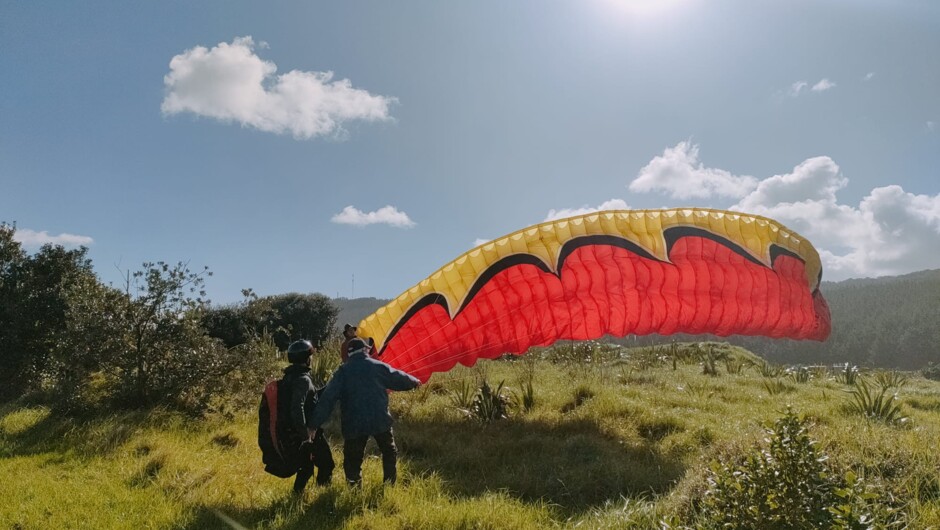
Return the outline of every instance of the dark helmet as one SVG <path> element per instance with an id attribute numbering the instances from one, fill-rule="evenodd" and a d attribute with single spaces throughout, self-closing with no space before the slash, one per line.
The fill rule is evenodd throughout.
<path id="1" fill-rule="evenodd" d="M 294 363 L 303 362 L 314 353 L 314 348 L 311 342 L 307 340 L 299 340 L 290 344 L 287 350 L 287 357 L 289 362 Z"/>

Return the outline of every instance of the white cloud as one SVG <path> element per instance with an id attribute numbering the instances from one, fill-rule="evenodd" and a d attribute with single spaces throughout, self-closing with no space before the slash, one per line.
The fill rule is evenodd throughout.
<path id="1" fill-rule="evenodd" d="M 829 90 L 835 87 L 837 85 L 824 77 L 823 79 L 818 82 L 810 89 L 814 92 L 821 92 Z"/>
<path id="2" fill-rule="evenodd" d="M 835 88 L 836 84 L 825 77 L 811 86 L 807 81 L 803 80 L 792 83 L 787 92 L 790 97 L 798 97 L 808 91 L 817 92 L 822 92 Z"/>
<path id="3" fill-rule="evenodd" d="M 875 72 L 870 72 L 866 74 L 863 79 L 865 81 L 869 81 L 875 76 Z"/>
<path id="4" fill-rule="evenodd" d="M 493 240 L 489 239 L 478 238 L 473 242 L 473 247 L 477 247 Z"/>
<path id="5" fill-rule="evenodd" d="M 800 95 L 802 91 L 808 88 L 808 83 L 804 81 L 798 81 L 793 83 L 789 89 L 789 93 L 792 97 L 796 97 Z"/>
<path id="6" fill-rule="evenodd" d="M 828 157 L 822 156 L 808 159 L 796 166 L 792 172 L 784 175 L 776 175 L 760 181 L 752 192 L 743 198 L 738 204 L 745 209 L 760 205 L 790 203 L 806 200 L 835 200 L 835 192 L 847 186 L 848 180 L 841 176 L 838 165 Z"/>
<path id="7" fill-rule="evenodd" d="M 21 229 L 17 228 L 13 237 L 25 247 L 30 248 L 38 248 L 45 244 L 60 245 L 66 247 L 88 246 L 95 242 L 91 237 L 64 233 L 57 235 L 51 235 L 46 231 L 37 232 L 29 229 Z"/>
<path id="8" fill-rule="evenodd" d="M 256 46 L 252 38 L 248 36 L 234 39 L 232 43 L 221 43 L 210 49 L 197 46 L 173 57 L 170 62 L 170 71 L 164 78 L 166 93 L 161 108 L 165 116 L 187 112 L 227 122 L 235 122 L 267 132 L 292 134 L 297 139 L 307 139 L 318 136 L 343 134 L 343 123 L 353 120 L 376 121 L 389 119 L 389 107 L 396 98 L 370 94 L 367 90 L 353 88 L 349 79 L 333 80 L 333 72 L 307 72 L 295 70 L 276 76 L 277 66 L 272 62 L 263 60 L 254 53 Z"/>
<path id="9" fill-rule="evenodd" d="M 841 174 L 839 166 L 829 157 L 821 156 L 805 160 L 788 173 L 769 177 L 759 181 L 729 209 L 766 216 L 777 220 L 809 239 L 818 250 L 823 261 L 826 279 L 837 280 L 849 278 L 900 274 L 940 266 L 940 195 L 915 195 L 896 185 L 875 188 L 858 205 L 840 204 L 837 195 L 850 181 Z M 682 199 L 675 186 L 634 186 L 640 176 L 629 187 L 635 191 L 660 191 Z M 703 190 L 711 193 L 695 197 L 708 198 L 720 195 L 716 189 L 704 185 Z M 695 153 L 692 160 L 697 160 L 697 146 L 691 150 L 681 144 L 674 149 Z M 713 173 L 727 177 L 730 173 L 724 170 L 710 169 Z M 693 179 L 686 179 L 687 185 L 693 186 Z M 655 157 L 650 165 L 663 158 Z"/>
<path id="10" fill-rule="evenodd" d="M 626 202 L 620 199 L 611 199 L 595 207 L 584 206 L 580 208 L 564 208 L 559 210 L 551 209 L 546 216 L 545 221 L 550 221 L 575 216 L 591 213 L 604 210 L 624 210 L 629 208 Z"/>
<path id="11" fill-rule="evenodd" d="M 698 161 L 699 147 L 685 140 L 671 148 L 665 149 L 662 155 L 654 158 L 641 170 L 638 175 L 629 185 L 629 189 L 634 192 L 644 192 L 659 191 L 678 199 L 705 198 L 715 196 L 734 198 L 743 197 L 757 186 L 757 179 L 750 176 L 738 176 L 722 169 L 706 168 Z"/>
<path id="12" fill-rule="evenodd" d="M 400 211 L 395 207 L 389 205 L 381 208 L 375 211 L 366 213 L 350 205 L 345 207 L 342 211 L 331 218 L 331 221 L 338 224 L 347 224 L 357 226 L 364 226 L 376 224 L 386 224 L 394 227 L 405 228 L 410 228 L 417 225 L 408 216 L 405 212 Z"/>
<path id="13" fill-rule="evenodd" d="M 927 121 L 925 125 L 927 131 L 930 132 L 934 132 L 936 129 L 936 123 L 932 121 Z"/>

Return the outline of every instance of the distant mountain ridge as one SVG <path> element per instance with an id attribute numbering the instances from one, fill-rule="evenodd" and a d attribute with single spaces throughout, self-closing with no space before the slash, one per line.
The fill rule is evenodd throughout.
<path id="1" fill-rule="evenodd" d="M 864 366 L 911 370 L 923 368 L 929 363 L 940 363 L 940 268 L 895 276 L 855 279 L 822 283 L 821 290 L 830 306 L 833 330 L 830 339 L 823 343 L 756 337 L 737 336 L 722 338 L 680 335 L 668 337 L 656 336 L 617 338 L 611 340 L 633 344 L 652 344 L 682 340 L 724 340 L 744 347 L 774 362 L 793 364 L 816 364 L 849 363 Z M 391 300 L 375 298 L 337 298 L 332 301 L 341 309 L 336 323 L 356 323 Z"/>

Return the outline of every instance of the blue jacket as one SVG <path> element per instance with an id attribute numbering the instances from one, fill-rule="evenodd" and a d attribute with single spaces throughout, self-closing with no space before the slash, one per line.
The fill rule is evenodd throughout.
<path id="1" fill-rule="evenodd" d="M 388 390 L 404 391 L 416 388 L 421 383 L 418 379 L 402 371 L 393 368 L 383 362 L 368 357 L 363 353 L 355 353 L 350 355 L 347 362 L 339 367 L 323 391 L 313 415 L 311 424 L 318 428 L 327 421 L 337 400 L 341 403 L 342 436 L 347 439 L 384 433 L 390 430 L 393 422 L 388 410 Z"/>

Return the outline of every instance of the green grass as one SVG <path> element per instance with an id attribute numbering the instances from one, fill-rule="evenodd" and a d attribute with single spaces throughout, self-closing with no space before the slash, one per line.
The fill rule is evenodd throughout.
<path id="1" fill-rule="evenodd" d="M 398 485 L 382 487 L 380 459 L 371 445 L 365 464 L 363 490 L 347 489 L 338 466 L 332 487 L 309 490 L 301 500 L 290 498 L 290 482 L 263 473 L 256 443 L 256 418 L 253 409 L 232 417 L 191 418 L 162 409 L 77 419 L 60 417 L 42 406 L 17 401 L 0 407 L 0 528 L 229 528 L 223 517 L 249 528 L 295 529 L 306 528 L 657 528 L 661 520 L 691 516 L 704 491 L 710 462 L 744 454 L 761 441 L 764 425 L 780 417 L 787 406 L 813 420 L 810 434 L 836 467 L 857 473 L 903 509 L 909 528 L 940 528 L 940 384 L 907 373 L 896 402 L 909 421 L 900 426 L 869 420 L 851 408 L 851 397 L 835 374 L 785 386 L 785 392 L 769 393 L 759 368 L 736 369 L 739 362 L 758 367 L 751 354 L 717 345 L 678 346 L 625 352 L 586 364 L 565 359 L 489 361 L 483 370 L 459 367 L 415 392 L 392 394 L 400 452 Z M 509 418 L 484 424 L 469 419 L 453 402 L 468 380 L 475 388 L 483 375 L 491 382 L 505 381 L 511 396 L 524 381 L 532 384 L 531 409 L 513 408 Z M 721 356 L 716 375 L 703 375 L 701 351 Z M 342 462 L 342 447 L 336 424 L 328 425 L 336 463 Z M 726 359 L 733 360 L 735 370 L 726 370 Z"/>

